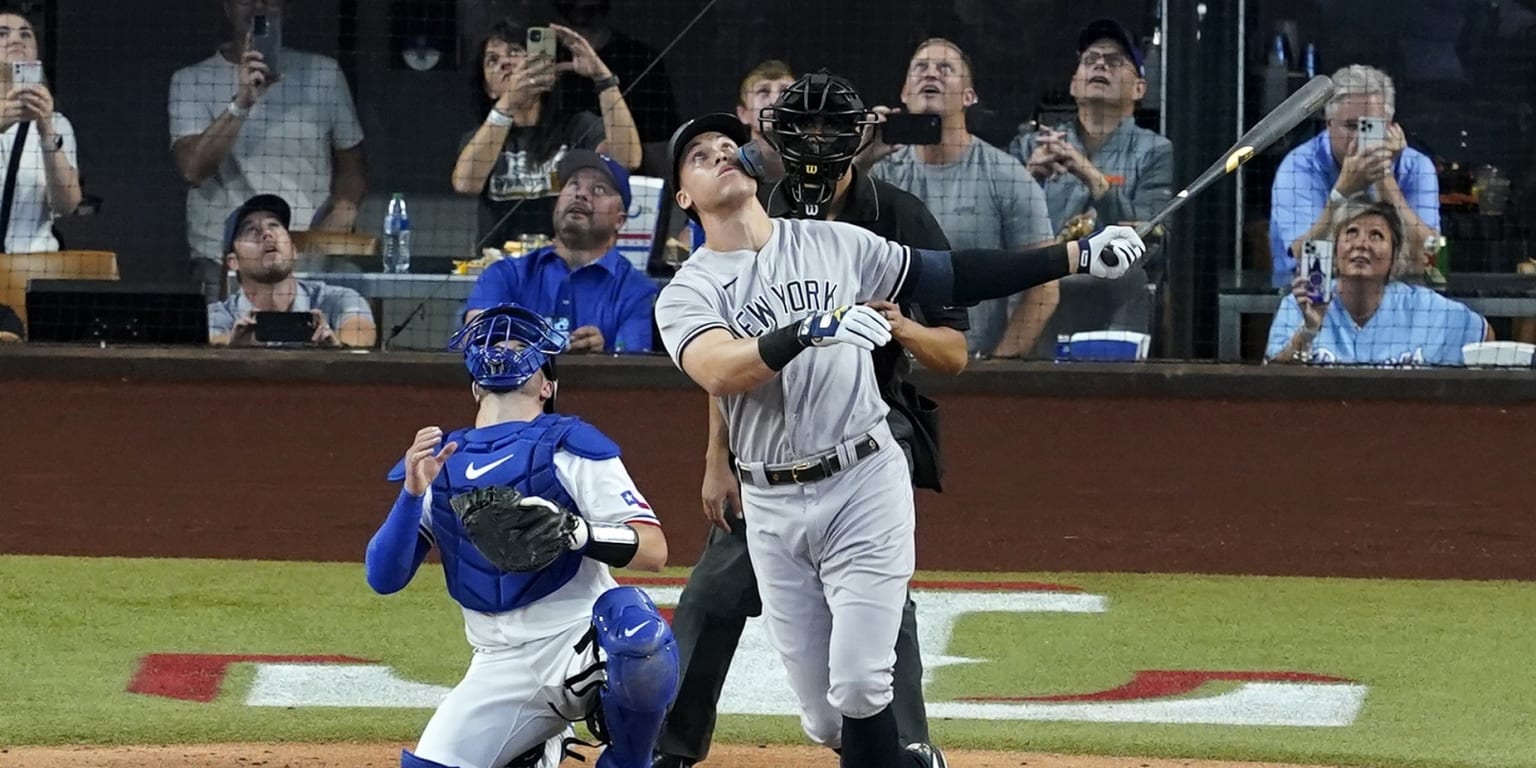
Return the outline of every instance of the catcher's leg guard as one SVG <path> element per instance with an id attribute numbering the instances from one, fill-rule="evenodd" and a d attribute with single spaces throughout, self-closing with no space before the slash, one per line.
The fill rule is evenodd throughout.
<path id="1" fill-rule="evenodd" d="M 400 761 L 401 768 L 456 768 L 452 766 L 446 766 L 417 756 L 407 750 L 402 750 Z"/>
<path id="2" fill-rule="evenodd" d="M 606 681 L 598 694 L 608 744 L 596 763 L 598 768 L 649 768 L 654 747 L 665 715 L 676 694 L 679 682 L 678 653 L 671 629 L 650 598 L 642 590 L 632 587 L 618 587 L 603 593 L 594 606 L 593 625 L 597 643 L 606 656 Z"/>

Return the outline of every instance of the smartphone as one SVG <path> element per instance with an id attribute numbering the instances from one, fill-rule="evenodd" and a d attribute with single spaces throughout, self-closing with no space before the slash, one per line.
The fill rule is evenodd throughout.
<path id="1" fill-rule="evenodd" d="M 44 81 L 41 61 L 14 61 L 12 65 L 12 85 L 40 84 Z"/>
<path id="2" fill-rule="evenodd" d="M 552 61 L 556 58 L 557 50 L 557 36 L 549 27 L 531 27 L 527 29 L 526 44 L 526 53 L 530 56 L 542 56 Z"/>
<path id="3" fill-rule="evenodd" d="M 257 342 L 272 342 L 306 343 L 312 340 L 315 329 L 314 316 L 308 312 L 269 312 L 255 312 L 255 323 L 254 336 Z"/>
<path id="4" fill-rule="evenodd" d="M 1310 240 L 1303 243 L 1302 269 L 1309 282 L 1308 295 L 1313 303 L 1326 303 L 1332 301 L 1333 295 L 1334 265 L 1334 250 L 1333 243 L 1325 240 Z"/>
<path id="5" fill-rule="evenodd" d="M 252 47 L 261 54 L 264 62 L 272 76 L 276 76 L 281 69 L 280 52 L 282 44 L 281 17 L 263 14 L 259 14 L 252 17 L 251 27 Z"/>
<path id="6" fill-rule="evenodd" d="M 887 114 L 884 122 L 880 124 L 881 138 L 887 145 L 936 145 L 942 142 L 942 121 L 939 114 L 918 114 L 902 112 L 893 112 Z"/>
<path id="7" fill-rule="evenodd" d="M 1376 117 L 1359 117 L 1357 123 L 1356 144 L 1357 154 L 1362 154 L 1377 147 L 1384 146 L 1386 138 L 1386 122 L 1384 118 Z"/>

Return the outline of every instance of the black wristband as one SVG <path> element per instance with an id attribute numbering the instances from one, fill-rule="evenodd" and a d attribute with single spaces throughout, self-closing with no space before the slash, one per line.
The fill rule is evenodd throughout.
<path id="1" fill-rule="evenodd" d="M 758 349 L 760 357 L 768 368 L 774 371 L 780 371 L 809 346 L 799 337 L 800 323 L 796 322 L 760 336 L 758 340 Z"/>
<path id="2" fill-rule="evenodd" d="M 614 567 L 626 567 L 633 559 L 638 549 L 638 532 L 628 525 L 624 524 L 592 523 L 588 523 L 590 539 L 582 553 L 585 556 Z"/>
<path id="3" fill-rule="evenodd" d="M 607 77 L 593 80 L 594 91 L 599 93 L 610 88 L 616 88 L 620 85 L 620 81 L 617 76 L 611 75 Z"/>

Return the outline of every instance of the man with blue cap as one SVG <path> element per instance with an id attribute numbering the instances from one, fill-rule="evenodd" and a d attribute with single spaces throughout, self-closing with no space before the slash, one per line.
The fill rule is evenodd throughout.
<path id="1" fill-rule="evenodd" d="M 567 150 L 555 168 L 560 191 L 554 210 L 554 243 L 517 258 L 502 259 L 485 268 L 463 307 L 466 323 L 489 307 L 513 302 L 548 319 L 555 329 L 570 334 L 570 352 L 647 353 L 652 347 L 654 301 L 659 289 L 644 272 L 635 269 L 617 248 L 618 236 L 632 202 L 628 172 L 617 161 L 592 150 Z"/>

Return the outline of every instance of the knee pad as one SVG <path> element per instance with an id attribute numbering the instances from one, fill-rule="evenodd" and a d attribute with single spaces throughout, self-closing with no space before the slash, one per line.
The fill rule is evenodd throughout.
<path id="1" fill-rule="evenodd" d="M 603 690 L 604 709 L 612 703 L 632 712 L 663 712 L 670 706 L 678 688 L 679 674 L 678 652 L 671 628 L 647 594 L 635 587 L 617 587 L 604 593 L 595 603 L 592 621 L 597 643 L 606 657 L 606 684 Z"/>
<path id="2" fill-rule="evenodd" d="M 641 590 L 631 587 L 617 587 L 604 593 L 594 604 L 591 635 L 604 656 L 605 681 L 598 692 L 598 706 L 588 724 L 607 746 L 597 759 L 596 768 L 649 768 L 663 720 L 676 694 L 679 681 L 678 651 L 671 629 L 650 598 Z"/>
<path id="3" fill-rule="evenodd" d="M 408 750 L 402 750 L 400 761 L 401 768 L 456 768 L 453 766 L 446 766 L 417 756 Z"/>

